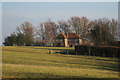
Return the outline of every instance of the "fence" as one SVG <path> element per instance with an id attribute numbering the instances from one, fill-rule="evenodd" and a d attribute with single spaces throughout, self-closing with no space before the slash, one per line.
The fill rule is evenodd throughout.
<path id="1" fill-rule="evenodd" d="M 73 49 L 49 49 L 49 54 L 55 54 L 56 53 L 65 54 L 69 55 L 67 54 L 74 55 L 75 55 L 75 50 Z"/>

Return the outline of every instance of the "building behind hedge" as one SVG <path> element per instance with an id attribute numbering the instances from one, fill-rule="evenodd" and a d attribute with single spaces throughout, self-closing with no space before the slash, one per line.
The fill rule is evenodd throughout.
<path id="1" fill-rule="evenodd" d="M 75 45 L 81 45 L 82 43 L 82 39 L 78 34 L 74 33 L 68 33 L 64 34 L 66 33 L 63 33 L 59 34 L 56 38 L 55 44 L 54 45 L 58 47 L 71 47 Z"/>

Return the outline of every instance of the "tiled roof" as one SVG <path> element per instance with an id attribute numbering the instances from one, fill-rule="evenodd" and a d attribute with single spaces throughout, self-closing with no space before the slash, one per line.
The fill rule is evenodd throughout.
<path id="1" fill-rule="evenodd" d="M 81 38 L 78 34 L 74 33 L 70 33 L 64 34 L 66 33 L 62 33 L 58 35 L 57 38 Z"/>
<path id="2" fill-rule="evenodd" d="M 57 38 L 66 38 L 66 35 L 63 33 L 62 33 L 58 35 Z"/>

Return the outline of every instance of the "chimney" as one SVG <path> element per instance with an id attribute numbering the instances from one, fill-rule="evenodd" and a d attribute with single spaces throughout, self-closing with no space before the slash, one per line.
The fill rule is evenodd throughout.
<path id="1" fill-rule="evenodd" d="M 66 33 L 65 43 L 65 47 L 68 47 L 68 33 Z"/>
<path id="2" fill-rule="evenodd" d="M 66 36 L 67 36 L 68 39 L 68 32 Z"/>

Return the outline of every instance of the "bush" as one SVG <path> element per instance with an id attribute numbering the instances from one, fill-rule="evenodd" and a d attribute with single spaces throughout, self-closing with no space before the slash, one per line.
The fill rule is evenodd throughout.
<path id="1" fill-rule="evenodd" d="M 80 55 L 87 55 L 96 56 L 109 57 L 120 57 L 119 52 L 120 54 L 120 47 L 110 46 L 88 46 L 82 45 L 79 45 L 75 46 L 75 52 Z"/>

